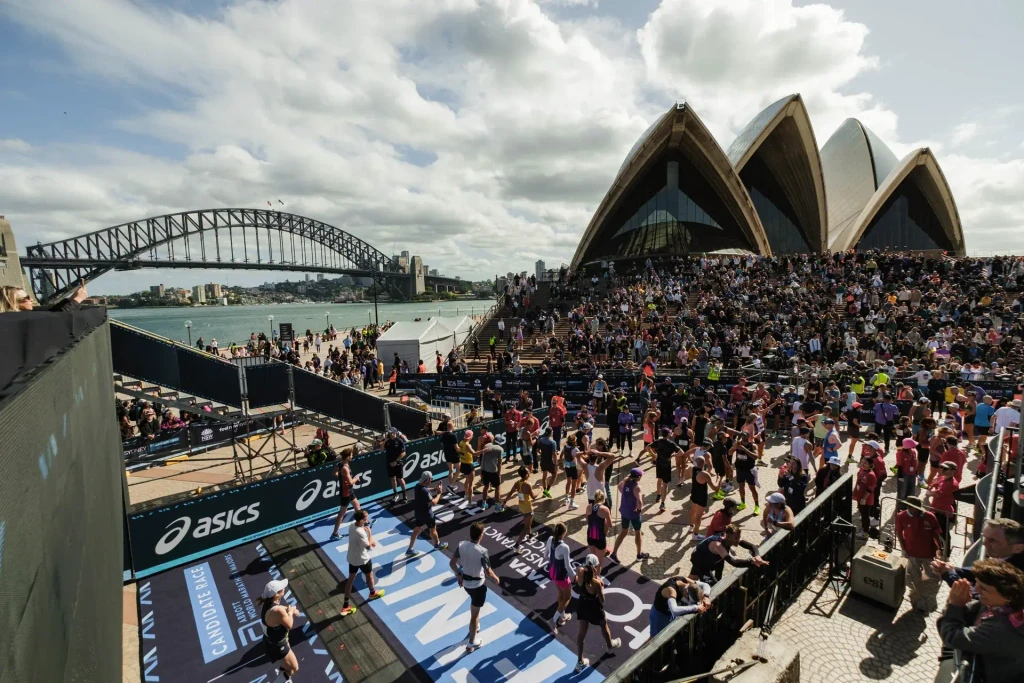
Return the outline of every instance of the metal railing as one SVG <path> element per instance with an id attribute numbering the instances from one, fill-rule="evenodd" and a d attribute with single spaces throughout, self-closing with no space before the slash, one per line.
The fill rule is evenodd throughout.
<path id="1" fill-rule="evenodd" d="M 846 473 L 822 495 L 814 499 L 795 519 L 793 531 L 778 531 L 758 548 L 762 557 L 770 563 L 765 567 L 733 570 L 714 586 L 711 595 L 711 607 L 705 612 L 676 619 L 607 678 L 607 683 L 650 683 L 709 671 L 714 664 L 736 641 L 744 624 L 749 620 L 755 628 L 770 628 L 818 573 L 836 549 L 846 544 L 845 536 L 832 528 L 836 518 L 846 519 L 851 517 L 854 474 Z"/>

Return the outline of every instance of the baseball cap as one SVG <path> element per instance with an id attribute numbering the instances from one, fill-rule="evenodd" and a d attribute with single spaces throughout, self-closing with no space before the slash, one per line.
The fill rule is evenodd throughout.
<path id="1" fill-rule="evenodd" d="M 776 492 L 774 492 L 767 497 L 767 502 L 774 504 L 785 504 L 785 498 L 783 494 Z"/>
<path id="2" fill-rule="evenodd" d="M 921 404 L 926 404 L 930 402 L 930 400 L 926 397 L 922 397 L 918 399 L 918 403 Z"/>
<path id="3" fill-rule="evenodd" d="M 916 448 L 919 444 L 914 439 L 910 438 L 904 438 L 902 441 L 902 448 L 908 450 Z"/>
<path id="4" fill-rule="evenodd" d="M 585 431 L 590 431 L 594 429 L 594 425 L 589 422 L 587 422 L 582 425 L 581 429 Z"/>
<path id="5" fill-rule="evenodd" d="M 834 419 L 830 418 L 826 418 L 821 422 L 826 425 L 831 424 L 835 424 L 835 423 Z"/>
<path id="6" fill-rule="evenodd" d="M 882 448 L 881 444 L 877 441 L 873 440 L 869 440 L 864 445 L 872 448 L 876 450 L 881 450 Z"/>
<path id="7" fill-rule="evenodd" d="M 269 599 L 275 596 L 279 592 L 285 589 L 288 585 L 288 579 L 279 579 L 277 580 L 272 580 L 265 585 L 262 596 L 265 599 Z"/>
<path id="8" fill-rule="evenodd" d="M 319 439 L 313 439 L 310 443 L 311 446 L 317 446 L 322 445 L 322 441 Z"/>
<path id="9" fill-rule="evenodd" d="M 954 402 L 949 404 L 948 407 L 949 410 L 959 410 L 960 406 L 959 404 Z"/>
<path id="10" fill-rule="evenodd" d="M 630 469 L 630 475 L 635 478 L 639 478 L 643 476 L 644 470 L 638 467 Z"/>
<path id="11" fill-rule="evenodd" d="M 463 433 L 463 438 L 467 440 L 472 439 L 473 435 L 473 434 L 472 430 L 465 430 L 464 435 Z"/>
<path id="12" fill-rule="evenodd" d="M 600 566 L 600 561 L 595 554 L 592 553 L 587 555 L 584 561 L 584 565 L 591 567 L 596 567 Z"/>
<path id="13" fill-rule="evenodd" d="M 834 465 L 841 465 L 841 462 L 838 456 L 832 456 L 827 460 L 827 464 Z"/>
<path id="14" fill-rule="evenodd" d="M 940 464 L 940 468 L 943 469 L 956 469 L 956 465 L 954 462 L 950 461 L 945 461 Z"/>

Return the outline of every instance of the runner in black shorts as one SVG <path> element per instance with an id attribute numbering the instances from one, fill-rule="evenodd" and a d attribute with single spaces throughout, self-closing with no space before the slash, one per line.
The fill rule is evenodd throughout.
<path id="1" fill-rule="evenodd" d="M 436 527 L 436 521 L 432 508 L 439 503 L 441 496 L 440 486 L 436 492 L 428 486 L 432 481 L 432 475 L 428 472 L 424 472 L 414 488 L 415 525 L 411 533 L 409 547 L 405 555 L 413 557 L 419 554 L 414 548 L 415 541 L 424 528 L 428 530 L 430 538 L 436 549 L 442 550 L 448 547 L 448 542 L 440 543 Z"/>
<path id="2" fill-rule="evenodd" d="M 344 449 L 341 453 L 341 463 L 337 471 L 339 481 L 340 507 L 333 532 L 330 539 L 336 541 L 339 537 L 339 531 L 349 505 L 352 504 L 357 512 L 361 509 L 359 502 L 355 496 L 353 491 L 355 480 L 351 473 L 350 462 L 355 453 L 355 449 L 351 447 Z M 367 520 L 367 527 L 372 523 Z"/>
<path id="3" fill-rule="evenodd" d="M 483 644 L 478 636 L 479 614 L 486 601 L 487 590 L 485 582 L 488 577 L 497 584 L 500 580 L 491 568 L 488 551 L 480 544 L 485 528 L 484 523 L 476 522 L 470 526 L 470 541 L 463 541 L 458 545 L 449 565 L 458 578 L 458 583 L 469 594 L 471 601 L 469 632 L 465 648 L 467 652 L 472 652 Z"/>
<path id="4" fill-rule="evenodd" d="M 583 566 L 579 567 L 575 581 L 575 589 L 579 597 L 577 601 L 577 612 L 579 627 L 577 642 L 578 661 L 575 669 L 577 673 L 582 672 L 589 664 L 589 660 L 583 657 L 584 643 L 589 626 L 594 625 L 601 629 L 609 653 L 621 645 L 621 639 L 612 639 L 604 608 L 604 589 L 599 573 L 600 561 L 596 555 L 590 554 L 585 559 Z"/>
<path id="5" fill-rule="evenodd" d="M 294 620 L 301 612 L 294 606 L 285 606 L 280 604 L 288 584 L 287 578 L 267 582 L 259 602 L 261 609 L 261 622 L 263 629 L 263 639 L 265 654 L 271 663 L 281 662 L 286 681 L 290 682 L 299 667 L 296 655 L 290 648 L 289 633 L 294 624 Z"/>
<path id="6" fill-rule="evenodd" d="M 405 455 L 405 437 L 392 427 L 389 431 L 384 443 L 384 449 L 387 465 L 387 473 L 390 479 L 393 494 L 392 499 L 393 503 L 398 501 L 399 497 L 397 486 L 401 483 L 401 499 L 407 502 L 406 486 L 403 463 Z"/>

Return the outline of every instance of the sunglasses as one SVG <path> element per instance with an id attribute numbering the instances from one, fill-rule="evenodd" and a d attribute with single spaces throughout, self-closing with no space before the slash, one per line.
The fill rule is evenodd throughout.
<path id="1" fill-rule="evenodd" d="M 17 303 L 26 303 L 31 301 L 31 298 L 28 296 L 25 296 L 21 297 L 17 297 L 16 300 Z"/>

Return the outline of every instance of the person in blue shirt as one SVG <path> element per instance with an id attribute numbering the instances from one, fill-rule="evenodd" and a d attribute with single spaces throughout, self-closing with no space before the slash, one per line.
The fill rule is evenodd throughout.
<path id="1" fill-rule="evenodd" d="M 984 449 L 988 436 L 991 432 L 991 420 L 995 410 L 992 397 L 989 395 L 985 395 L 977 406 L 975 411 L 974 424 L 974 433 L 977 438 L 977 445 L 979 452 L 984 453 Z"/>

